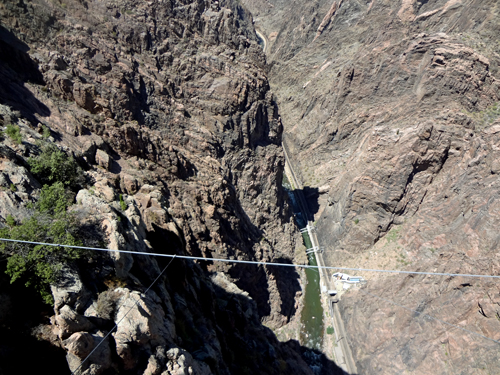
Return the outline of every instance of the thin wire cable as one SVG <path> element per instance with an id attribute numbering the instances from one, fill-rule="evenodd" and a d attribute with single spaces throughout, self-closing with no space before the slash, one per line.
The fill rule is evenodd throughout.
<path id="1" fill-rule="evenodd" d="M 369 292 L 366 292 L 361 289 L 358 290 L 366 295 L 370 295 L 371 296 L 382 300 L 404 309 L 410 312 L 416 313 L 422 316 L 439 321 L 439 322 L 452 327 L 457 328 L 463 331 L 477 336 L 494 342 L 500 345 L 500 341 L 488 337 L 481 334 L 453 324 L 440 319 L 435 317 L 404 306 L 397 303 L 391 300 L 373 294 Z"/>
<path id="2" fill-rule="evenodd" d="M 125 318 L 132 309 L 136 306 L 137 306 L 141 299 L 137 299 L 135 303 L 124 315 L 115 325 L 103 338 L 99 343 L 87 356 L 80 364 L 72 373 L 72 375 L 75 375 L 77 372 L 90 357 L 98 348 L 108 337 L 118 326 Z M 158 280 L 166 270 L 176 257 L 175 254 L 170 261 L 163 270 L 158 276 L 151 284 L 146 290 L 143 294 L 146 295 L 151 288 Z M 123 306 L 125 302 L 121 305 Z"/>
<path id="3" fill-rule="evenodd" d="M 234 263 L 252 264 L 270 266 L 297 267 L 303 268 L 339 270 L 348 271 L 373 272 L 403 274 L 426 275 L 440 276 L 459 277 L 486 278 L 500 279 L 500 275 L 463 274 L 455 273 L 426 272 L 416 271 L 390 270 L 356 268 L 346 267 L 324 266 L 301 265 L 290 263 L 278 263 L 259 261 L 249 261 L 232 259 L 216 258 L 209 258 L 181 255 L 177 255 L 157 253 L 140 252 L 123 250 L 117 250 L 109 249 L 78 246 L 26 241 L 0 238 L 0 241 L 16 242 L 39 245 L 53 246 L 58 247 L 110 252 L 126 253 L 128 254 L 152 256 L 165 257 L 183 259 L 206 261 Z"/>

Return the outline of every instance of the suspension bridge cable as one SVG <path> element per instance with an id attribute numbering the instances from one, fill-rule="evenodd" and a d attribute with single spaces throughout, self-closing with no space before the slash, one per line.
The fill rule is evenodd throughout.
<path id="1" fill-rule="evenodd" d="M 364 294 L 371 296 L 382 300 L 404 309 L 410 312 L 415 313 L 420 315 L 437 321 L 444 324 L 452 327 L 457 328 L 463 331 L 491 341 L 500 344 L 500 341 L 491 338 L 483 335 L 479 333 L 475 332 L 454 324 L 447 322 L 443 320 L 430 315 L 418 311 L 399 304 L 391 300 L 373 294 L 369 292 L 366 292 L 361 289 L 357 289 Z"/>
<path id="2" fill-rule="evenodd" d="M 349 271 L 371 272 L 420 275 L 444 276 L 453 277 L 489 278 L 494 279 L 500 279 L 500 275 L 468 274 L 437 272 L 412 271 L 396 270 L 368 269 L 364 268 L 341 267 L 331 266 L 320 266 L 304 265 L 289 263 L 280 263 L 260 261 L 251 261 L 234 259 L 220 258 L 210 258 L 181 255 L 141 252 L 126 250 L 115 250 L 111 249 L 77 246 L 28 241 L 0 238 L 0 241 L 24 243 L 38 245 L 53 246 L 63 248 L 68 248 L 88 250 L 108 252 L 114 252 L 138 255 L 154 256 L 193 260 L 233 263 L 250 264 L 270 266 L 295 267 L 303 268 L 322 269 Z"/>
<path id="3" fill-rule="evenodd" d="M 107 338 L 118 326 L 125 318 L 135 306 L 137 306 L 140 301 L 139 297 L 132 306 L 124 315 L 115 325 L 103 338 L 99 343 L 86 357 L 74 371 L 72 371 L 72 375 L 75 375 L 82 366 L 98 348 Z M 170 261 L 160 273 L 157 277 L 146 290 L 143 294 L 147 295 L 148 292 L 152 287 L 159 279 L 169 266 L 176 257 L 175 254 Z M 125 300 L 122 305 L 122 307 L 125 303 Z"/>

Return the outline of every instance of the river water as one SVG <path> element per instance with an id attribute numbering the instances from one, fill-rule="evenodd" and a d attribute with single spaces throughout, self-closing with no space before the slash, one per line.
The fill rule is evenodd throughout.
<path id="1" fill-rule="evenodd" d="M 301 315 L 301 322 L 300 341 L 301 345 L 305 346 L 312 349 L 322 350 L 323 334 L 324 330 L 323 323 L 323 310 L 320 298 L 320 279 L 319 272 L 315 269 L 305 269 L 307 285 L 306 283 L 304 294 L 304 304 Z M 283 183 L 283 186 L 287 192 L 294 211 L 296 221 L 300 228 L 306 227 L 307 223 L 302 214 L 296 198 L 291 186 L 285 175 Z M 303 233 L 303 237 L 305 248 L 311 248 L 312 244 L 307 233 Z M 308 255 L 310 265 L 317 265 L 314 253 Z"/>
<path id="2" fill-rule="evenodd" d="M 314 349 L 322 350 L 323 334 L 324 330 L 323 323 L 323 310 L 320 298 L 320 279 L 319 272 L 315 269 L 305 269 L 306 274 L 307 284 L 305 288 L 304 300 L 304 304 L 301 315 L 301 325 L 300 340 L 302 345 Z M 305 246 L 310 249 L 312 246 L 311 242 L 306 232 L 303 235 Z M 316 266 L 316 259 L 314 254 L 309 254 L 308 256 L 309 264 Z"/>

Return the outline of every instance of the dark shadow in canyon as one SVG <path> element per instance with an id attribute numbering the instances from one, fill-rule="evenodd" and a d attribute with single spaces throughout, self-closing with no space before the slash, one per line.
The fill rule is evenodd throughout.
<path id="1" fill-rule="evenodd" d="M 279 342 L 273 332 L 268 328 L 262 325 L 255 314 L 249 314 L 249 310 L 257 310 L 256 301 L 241 294 L 230 293 L 202 275 L 207 273 L 198 264 L 190 260 L 175 259 L 164 274 L 165 285 L 172 297 L 176 293 L 183 297 L 173 299 L 176 330 L 181 338 L 182 344 L 196 359 L 206 362 L 214 373 L 220 373 L 221 367 L 226 366 L 230 374 L 268 374 L 291 373 L 296 369 L 291 365 L 312 367 L 317 366 L 321 368 L 320 374 L 344 374 L 342 370 L 321 352 L 304 347 L 294 340 Z M 207 332 L 214 332 L 220 344 L 223 363 L 207 349 Z M 161 270 L 171 260 L 164 258 L 155 258 Z M 186 288 L 196 279 L 200 280 L 195 288 Z M 288 371 L 283 368 L 288 367 Z"/>
<path id="2" fill-rule="evenodd" d="M 4 375 L 13 374 L 32 374 L 40 372 L 41 368 L 49 369 L 52 374 L 70 374 L 66 360 L 66 351 L 53 345 L 46 341 L 40 340 L 32 333 L 33 328 L 41 324 L 50 324 L 49 318 L 53 313 L 53 307 L 43 303 L 38 293 L 32 288 L 26 288 L 22 279 L 12 284 L 5 274 L 5 267 L 6 261 L 4 257 L 0 263 L 0 374 Z"/>
<path id="3" fill-rule="evenodd" d="M 223 263 L 222 268 L 217 268 L 225 271 L 235 280 L 238 287 L 248 292 L 257 305 L 257 310 L 260 317 L 268 316 L 271 312 L 269 287 L 265 268 L 261 265 L 249 264 L 237 264 Z M 281 313 L 288 318 L 295 313 L 295 295 L 300 289 L 299 276 L 293 267 L 277 270 L 273 267 L 268 267 L 268 272 L 275 276 L 281 299 Z M 153 247 L 162 253 L 177 254 L 185 254 L 183 245 L 178 237 L 172 232 L 153 224 L 154 231 L 148 232 L 148 239 Z M 228 225 L 220 217 L 220 233 L 222 238 L 229 238 L 224 242 L 235 248 L 241 248 L 240 243 L 244 243 L 244 247 L 247 251 L 250 259 L 256 260 L 251 256 L 252 247 L 257 241 L 254 236 L 261 236 L 260 231 L 248 221 L 244 224 L 245 230 L 241 231 L 250 237 L 245 242 L 241 235 L 237 238 L 237 234 L 230 230 Z M 191 248 L 196 251 L 188 255 L 205 257 L 208 261 L 200 263 L 200 267 L 208 272 L 216 261 L 210 261 L 212 253 L 204 254 L 197 248 L 195 243 L 191 243 Z M 280 259 L 274 262 L 291 263 L 290 259 Z M 140 265 L 136 271 L 142 273 Z M 232 238 L 235 242 L 228 241 Z M 226 256 L 234 256 L 233 253 Z"/>
<path id="4" fill-rule="evenodd" d="M 304 218 L 308 221 L 314 222 L 314 215 L 318 212 L 320 207 L 319 200 L 319 188 L 306 186 L 302 189 L 294 189 L 293 193 L 296 198 L 296 204 L 294 201 L 292 204 L 295 214 L 297 214 L 298 209 L 301 213 L 303 218 Z M 307 223 L 300 222 L 296 223 L 301 227 L 305 227 Z"/>
<path id="5" fill-rule="evenodd" d="M 4 27 L 0 26 L 0 103 L 5 104 L 17 111 L 24 117 L 34 124 L 38 122 L 35 115 L 37 114 L 45 117 L 50 115 L 50 110 L 34 96 L 32 92 L 23 84 L 26 82 L 41 85 L 45 84 L 41 73 L 38 68 L 37 64 L 28 54 L 29 47 L 12 33 Z M 10 119 L 5 119 L 10 122 Z"/>
<path id="6" fill-rule="evenodd" d="M 308 220 L 313 221 L 314 221 L 314 215 L 318 212 L 320 207 L 319 202 L 319 189 L 315 187 L 313 187 L 305 186 L 302 191 L 303 194 L 306 201 L 308 212 Z"/>
<path id="7" fill-rule="evenodd" d="M 274 276 L 281 299 L 280 313 L 287 317 L 291 317 L 296 313 L 295 298 L 297 292 L 302 290 L 299 281 L 300 277 L 299 275 L 294 267 L 270 266 L 268 269 L 269 273 Z M 277 263 L 292 264 L 290 259 L 280 257 L 273 261 Z"/>
<path id="8" fill-rule="evenodd" d="M 237 286 L 243 290 L 247 291 L 252 298 L 256 303 L 258 313 L 260 317 L 268 316 L 271 312 L 269 286 L 265 269 L 263 266 L 250 264 L 236 264 L 228 270 L 229 275 L 234 279 Z"/>
<path id="9" fill-rule="evenodd" d="M 295 296 L 301 289 L 299 281 L 300 277 L 294 267 L 284 267 L 268 266 L 249 264 L 235 264 L 229 269 L 229 273 L 236 281 L 236 285 L 240 288 L 248 292 L 257 304 L 259 316 L 262 318 L 271 314 L 270 298 L 268 278 L 274 277 L 281 301 L 280 302 L 280 313 L 289 320 L 291 316 L 295 314 L 296 310 L 295 305 Z M 242 227 L 240 231 L 240 239 L 241 243 L 236 245 L 236 248 L 245 249 L 249 260 L 258 260 L 253 253 L 257 247 L 265 248 L 270 245 L 267 240 L 263 231 L 253 224 L 242 207 L 238 207 L 238 215 L 242 220 Z M 272 260 L 273 263 L 281 263 L 292 264 L 292 260 L 289 258 L 280 257 Z M 231 233 L 229 232 L 223 237 L 231 238 Z M 243 238 L 248 235 L 247 239 Z"/>
<path id="10" fill-rule="evenodd" d="M 242 373 L 242 369 L 250 373 L 274 373 L 273 367 L 286 365 L 278 362 L 275 357 L 292 356 L 297 352 L 310 368 L 317 366 L 322 369 L 321 374 L 343 374 L 342 370 L 321 352 L 301 346 L 298 341 L 279 342 L 272 331 L 261 324 L 256 315 L 248 315 L 249 309 L 253 309 L 259 315 L 270 312 L 270 307 L 267 303 L 263 306 L 258 304 L 258 299 L 269 299 L 269 294 L 266 272 L 263 265 L 243 264 L 230 268 L 229 273 L 236 279 L 240 277 L 238 285 L 241 289 L 262 293 L 251 298 L 229 292 L 205 278 L 208 274 L 205 262 L 194 262 L 190 260 L 174 259 L 165 273 L 165 284 L 171 295 L 177 293 L 181 295 L 183 302 L 173 301 L 176 318 L 176 329 L 181 337 L 183 347 L 193 353 L 197 359 L 205 361 L 215 374 L 219 369 L 217 359 L 210 356 L 205 347 L 207 331 L 215 332 L 221 346 L 224 362 L 232 374 Z M 300 289 L 299 276 L 294 267 L 267 266 L 267 272 L 274 276 L 281 298 L 281 314 L 288 316 L 296 313 L 295 304 L 295 293 Z M 153 224 L 154 230 L 148 233 L 148 239 L 157 252 L 182 255 L 184 246 L 177 235 Z M 144 285 L 152 281 L 156 276 L 146 271 L 148 260 L 146 256 L 135 256 L 136 262 L 142 265 L 133 269 L 135 276 L 142 280 Z M 172 259 L 157 257 L 158 270 L 162 270 Z M 209 283 L 197 283 L 199 290 L 186 287 L 194 280 L 203 278 Z M 289 259 L 279 258 L 274 261 L 280 263 L 292 263 Z M 216 325 L 207 325 L 206 318 Z M 264 365 L 269 371 L 261 372 Z M 254 287 L 259 284 L 259 288 Z"/>

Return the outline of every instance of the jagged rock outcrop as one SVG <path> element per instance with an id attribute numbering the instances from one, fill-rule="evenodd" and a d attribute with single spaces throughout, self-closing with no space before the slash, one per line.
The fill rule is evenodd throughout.
<path id="1" fill-rule="evenodd" d="M 20 126 L 22 143 L 5 136 L 2 145 L 2 188 L 0 195 L 0 214 L 4 222 L 9 214 L 19 221 L 31 213 L 29 204 L 38 198 L 40 184 L 30 175 L 26 159 L 40 153 L 40 142 L 51 142 L 75 158 L 85 170 L 87 184 L 77 193 L 71 210 L 84 225 L 91 219 L 99 221 L 110 249 L 267 261 L 292 262 L 298 234 L 281 187 L 283 160 L 281 146 L 282 124 L 264 72 L 265 59 L 256 41 L 247 12 L 229 1 L 70 1 L 60 2 L 37 0 L 29 2 L 7 1 L 0 3 L 0 82 L 1 124 Z M 293 343 L 279 343 L 269 329 L 261 325 L 261 320 L 271 327 L 283 326 L 295 312 L 295 296 L 300 291 L 299 276 L 293 269 L 283 271 L 262 267 L 174 260 L 150 291 L 146 289 L 167 265 L 168 260 L 115 252 L 64 269 L 61 280 L 52 286 L 55 316 L 37 331 L 38 337 L 63 348 L 70 368 L 91 375 L 109 371 L 147 374 L 312 373 L 301 353 L 307 350 Z M 223 271 L 228 275 L 223 283 L 207 275 Z M 87 362 L 81 362 L 97 345 L 102 345 Z M 105 338 L 118 321 L 118 329 Z"/>
<path id="2" fill-rule="evenodd" d="M 318 234 L 328 265 L 339 266 L 496 275 L 500 268 L 496 254 L 498 245 L 496 204 L 499 194 L 497 162 L 500 90 L 497 5 L 495 1 L 343 1 L 330 23 L 321 22 L 332 8 L 332 1 L 270 1 L 243 2 L 255 16 L 256 27 L 268 37 L 267 55 L 271 87 L 276 92 L 285 130 L 285 136 L 296 171 L 312 193 L 312 206 L 316 205 Z M 493 281 L 460 278 L 363 274 L 369 280 L 365 290 L 347 293 L 340 304 L 359 372 L 365 374 L 398 374 L 406 371 L 419 374 L 497 372 L 500 366 L 496 343 L 422 315 L 426 314 L 495 340 L 500 339 L 500 324 L 497 318 L 499 291 Z M 388 300 L 418 312 L 411 312 L 392 304 Z M 325 26 L 318 37 L 317 29 Z"/>

